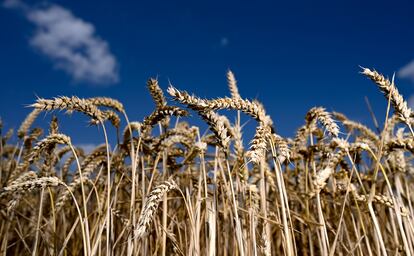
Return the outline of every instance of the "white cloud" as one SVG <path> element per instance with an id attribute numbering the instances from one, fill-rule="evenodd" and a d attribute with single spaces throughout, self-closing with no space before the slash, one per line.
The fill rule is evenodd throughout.
<path id="1" fill-rule="evenodd" d="M 30 40 L 31 45 L 45 55 L 52 59 L 56 67 L 65 71 L 71 75 L 77 81 L 83 81 L 98 84 L 112 84 L 118 82 L 119 79 L 118 74 L 117 61 L 110 51 L 107 43 L 96 35 L 94 26 L 91 24 L 73 15 L 70 10 L 57 5 L 50 5 L 40 8 L 33 8 L 18 0 L 8 0 L 3 3 L 3 7 L 21 10 L 24 12 L 26 18 L 35 25 L 36 29 Z"/>
<path id="2" fill-rule="evenodd" d="M 412 61 L 403 67 L 398 71 L 398 76 L 402 78 L 407 78 L 412 80 L 413 82 L 414 80 L 414 60 Z"/>

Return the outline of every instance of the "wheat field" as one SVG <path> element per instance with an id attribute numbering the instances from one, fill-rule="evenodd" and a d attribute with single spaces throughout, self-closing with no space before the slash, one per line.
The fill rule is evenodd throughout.
<path id="1" fill-rule="evenodd" d="M 303 126 L 297 129 L 295 138 L 284 138 L 277 134 L 273 121 L 259 101 L 246 99 L 239 93 L 235 76 L 230 70 L 227 74 L 228 97 L 204 99 L 171 86 L 164 92 L 156 79 L 148 79 L 147 87 L 154 101 L 154 111 L 141 120 L 130 120 L 122 103 L 112 98 L 100 97 L 93 98 L 59 97 L 48 99 L 38 98 L 31 106 L 31 111 L 13 136 L 13 130 L 3 133 L 0 129 L 0 251 L 2 255 L 410 255 L 414 253 L 413 192 L 414 114 L 398 91 L 394 83 L 376 71 L 362 67 L 361 74 L 371 80 L 384 95 L 389 107 L 383 123 L 374 129 L 348 119 L 344 114 L 328 111 L 322 107 L 314 107 L 304 114 Z M 70 137 L 62 133 L 55 113 L 60 111 L 75 115 L 85 115 L 93 126 L 99 126 L 103 143 L 89 153 L 73 144 Z M 249 141 L 244 140 L 242 118 L 252 120 L 256 126 L 254 137 Z M 32 126 L 40 114 L 46 115 L 43 122 L 50 121 L 47 129 Z M 208 131 L 192 124 L 195 119 L 203 120 L 209 127 Z M 109 131 L 116 131 L 117 142 L 109 143 Z"/>

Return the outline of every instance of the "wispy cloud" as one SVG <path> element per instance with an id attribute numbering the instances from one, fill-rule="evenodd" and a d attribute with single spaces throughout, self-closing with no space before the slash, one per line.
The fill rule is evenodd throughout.
<path id="1" fill-rule="evenodd" d="M 402 78 L 407 78 L 413 81 L 414 83 L 414 60 L 412 61 L 403 67 L 398 71 L 398 76 Z"/>
<path id="2" fill-rule="evenodd" d="M 229 42 L 229 39 L 226 37 L 222 37 L 220 40 L 220 45 L 221 47 L 225 47 L 228 46 Z"/>
<path id="3" fill-rule="evenodd" d="M 85 154 L 89 154 L 100 145 L 96 144 L 87 143 L 85 144 L 78 144 L 75 146 L 81 149 L 85 151 L 84 152 Z"/>
<path id="4" fill-rule="evenodd" d="M 414 108 L 414 95 L 411 95 L 408 99 L 407 101 L 408 107 L 412 108 L 413 110 Z"/>
<path id="5" fill-rule="evenodd" d="M 56 67 L 65 71 L 73 77 L 76 81 L 80 81 L 97 84 L 113 84 L 119 81 L 118 71 L 118 67 L 116 59 L 110 51 L 107 42 L 96 35 L 95 27 L 90 23 L 85 21 L 80 18 L 73 15 L 71 11 L 58 5 L 49 5 L 42 7 L 32 7 L 18 0 L 6 0 L 3 4 L 4 8 L 14 9 L 22 11 L 27 19 L 35 25 L 35 31 L 33 35 L 30 39 L 30 44 L 53 61 Z"/>

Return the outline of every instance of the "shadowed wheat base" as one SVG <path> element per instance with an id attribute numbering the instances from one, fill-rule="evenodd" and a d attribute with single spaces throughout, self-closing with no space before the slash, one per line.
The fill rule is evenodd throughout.
<path id="1" fill-rule="evenodd" d="M 118 100 L 102 97 L 86 99 L 75 97 L 40 98 L 33 104 L 31 112 L 19 127 L 16 139 L 11 132 L 0 133 L 0 255 L 387 255 L 413 255 L 414 249 L 413 196 L 414 152 L 413 112 L 399 93 L 394 83 L 375 71 L 363 68 L 361 73 L 373 81 L 384 95 L 389 105 L 383 126 L 374 130 L 339 113 L 331 113 L 323 107 L 314 107 L 304 115 L 304 125 L 298 129 L 294 138 L 284 138 L 276 133 L 277 120 L 272 120 L 260 102 L 243 98 L 234 75 L 230 70 L 227 75 L 229 96 L 215 99 L 203 99 L 171 86 L 166 91 L 169 96 L 165 96 L 156 79 L 148 79 L 147 87 L 154 101 L 154 110 L 141 120 L 129 120 L 124 106 Z M 62 111 L 86 116 L 102 135 L 103 143 L 87 154 L 72 144 L 72 138 L 61 132 L 57 118 L 52 115 L 48 130 L 33 126 L 39 114 Z M 243 123 L 252 118 L 256 127 L 254 137 L 247 140 L 243 135 Z M 210 132 L 192 125 L 188 113 L 208 124 Z M 108 126 L 114 126 L 119 134 L 107 134 Z M 109 145 L 108 136 L 117 138 L 115 145 Z M 243 143 L 250 140 L 249 148 Z"/>

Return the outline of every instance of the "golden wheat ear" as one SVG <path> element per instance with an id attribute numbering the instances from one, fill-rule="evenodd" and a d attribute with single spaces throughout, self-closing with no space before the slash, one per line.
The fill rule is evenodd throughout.
<path id="1" fill-rule="evenodd" d="M 173 180 L 169 180 L 162 183 L 155 187 L 149 194 L 146 198 L 144 206 L 143 206 L 141 214 L 139 218 L 137 227 L 135 231 L 136 238 L 142 238 L 146 233 L 151 223 L 152 219 L 156 213 L 159 204 L 165 194 L 174 189 L 178 188 L 177 184 Z"/>
<path id="2" fill-rule="evenodd" d="M 41 112 L 41 110 L 35 108 L 29 113 L 25 119 L 21 124 L 19 128 L 17 133 L 19 138 L 23 139 L 22 138 L 27 135 L 28 131 L 35 120 Z"/>
<path id="3" fill-rule="evenodd" d="M 339 127 L 331 116 L 331 114 L 324 109 L 326 108 L 318 107 L 314 107 L 307 113 L 306 118 L 305 118 L 308 124 L 313 122 L 317 120 L 318 121 L 323 125 L 330 135 L 335 136 L 333 137 L 338 137 L 339 133 Z"/>
<path id="4" fill-rule="evenodd" d="M 231 70 L 228 70 L 227 75 L 227 80 L 230 93 L 232 98 L 235 99 L 241 98 L 241 96 L 240 96 L 237 84 L 237 81 L 234 74 Z"/>
<path id="5" fill-rule="evenodd" d="M 158 83 L 158 80 L 153 78 L 150 78 L 147 82 L 147 87 L 151 95 L 153 100 L 155 103 L 157 108 L 159 108 L 165 106 L 167 103 L 163 92 Z"/>
<path id="6" fill-rule="evenodd" d="M 367 69 L 362 67 L 361 73 L 371 79 L 377 85 L 384 95 L 386 99 L 391 101 L 391 105 L 392 104 L 397 115 L 399 116 L 400 120 L 406 123 L 410 123 L 410 118 L 412 114 L 412 110 L 408 107 L 407 102 L 403 98 L 403 97 L 399 92 L 397 88 L 394 83 L 394 76 L 392 82 L 381 74 L 374 70 Z"/>
<path id="7" fill-rule="evenodd" d="M 30 106 L 43 111 L 66 110 L 70 115 L 73 111 L 77 111 L 85 114 L 91 117 L 95 122 L 100 122 L 104 120 L 104 116 L 102 113 L 94 104 L 87 100 L 79 98 L 75 96 L 69 97 L 64 96 L 60 97 L 57 97 L 53 99 L 45 99 L 41 98 L 37 99 L 36 103 L 35 103 Z"/>

